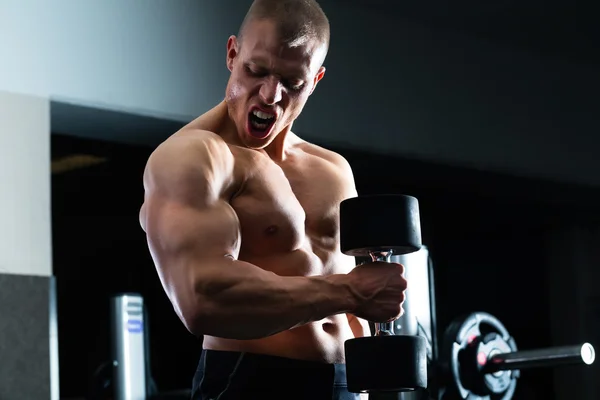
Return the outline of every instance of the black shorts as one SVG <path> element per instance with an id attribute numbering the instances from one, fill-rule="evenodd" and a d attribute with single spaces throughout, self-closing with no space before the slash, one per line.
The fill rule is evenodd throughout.
<path id="1" fill-rule="evenodd" d="M 203 350 L 197 371 L 194 377 L 192 391 L 192 400 L 230 400 L 234 399 L 267 400 L 359 400 L 359 395 L 347 391 L 345 364 L 329 364 L 291 359 L 280 357 L 247 353 Z"/>

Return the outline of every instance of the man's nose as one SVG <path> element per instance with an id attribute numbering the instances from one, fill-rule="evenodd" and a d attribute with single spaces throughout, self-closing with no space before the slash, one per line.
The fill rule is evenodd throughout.
<path id="1" fill-rule="evenodd" d="M 268 77 L 263 83 L 260 90 L 260 95 L 261 99 L 265 104 L 270 105 L 278 103 L 282 97 L 282 86 L 278 80 L 272 77 Z"/>

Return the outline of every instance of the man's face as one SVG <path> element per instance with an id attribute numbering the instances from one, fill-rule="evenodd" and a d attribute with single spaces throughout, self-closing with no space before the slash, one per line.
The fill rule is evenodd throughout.
<path id="1" fill-rule="evenodd" d="M 269 21 L 253 21 L 246 27 L 242 44 L 233 36 L 228 40 L 227 65 L 231 73 L 227 87 L 226 96 L 230 116 L 236 125 L 239 137 L 248 148 L 265 148 L 281 132 L 290 128 L 293 122 L 300 114 L 308 98 L 324 74 L 325 69 L 321 65 L 326 50 L 324 45 L 315 40 L 298 41 L 291 45 L 282 43 L 278 38 L 274 24 Z"/>

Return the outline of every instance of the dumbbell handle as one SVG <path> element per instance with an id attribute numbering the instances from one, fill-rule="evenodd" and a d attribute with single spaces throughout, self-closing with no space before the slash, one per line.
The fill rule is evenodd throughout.
<path id="1" fill-rule="evenodd" d="M 578 364 L 585 364 L 589 365 L 593 363 L 595 358 L 595 351 L 593 346 L 587 343 L 580 345 L 547 348 L 496 354 L 489 358 L 484 369 L 484 373 L 492 373 L 504 370 L 512 370 L 543 367 L 553 367 L 561 365 Z"/>
<path id="2" fill-rule="evenodd" d="M 393 326 L 393 322 L 388 322 L 384 323 L 375 323 L 375 332 L 374 336 L 389 336 L 394 335 Z M 392 249 L 388 251 L 373 251 L 369 253 L 373 262 L 385 262 L 390 263 L 393 252 Z"/>

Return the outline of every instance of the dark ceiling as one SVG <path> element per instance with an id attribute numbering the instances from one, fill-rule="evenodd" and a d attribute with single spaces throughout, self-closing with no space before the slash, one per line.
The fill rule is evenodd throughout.
<path id="1" fill-rule="evenodd" d="M 433 0 L 409 1 L 377 0 L 349 0 L 349 4 L 355 4 L 362 7 L 367 7 L 389 15 L 397 15 L 399 24 L 405 20 L 427 25 L 437 29 L 451 30 L 502 44 L 565 59 L 587 63 L 600 64 L 600 30 L 598 23 L 597 4 L 590 0 L 478 0 Z"/>

